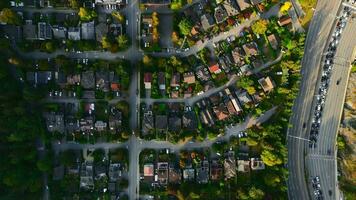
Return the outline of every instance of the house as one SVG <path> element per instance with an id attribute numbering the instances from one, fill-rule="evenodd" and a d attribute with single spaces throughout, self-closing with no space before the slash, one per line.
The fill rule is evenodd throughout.
<path id="1" fill-rule="evenodd" d="M 165 93 L 166 88 L 166 84 L 165 73 L 163 72 L 159 72 L 158 75 L 158 84 L 159 90 L 163 93 Z"/>
<path id="2" fill-rule="evenodd" d="M 107 177 L 106 172 L 107 174 L 107 167 L 106 162 L 97 162 L 99 163 L 95 163 L 94 167 L 95 177 L 97 179 L 99 179 L 103 177 Z"/>
<path id="3" fill-rule="evenodd" d="M 247 92 L 248 91 L 243 91 L 241 92 L 236 92 L 237 97 L 239 101 L 242 105 L 248 104 L 252 102 L 252 98 L 251 97 Z"/>
<path id="4" fill-rule="evenodd" d="M 210 28 L 214 26 L 215 23 L 213 18 L 210 14 L 206 13 L 207 14 L 202 15 L 200 19 L 204 32 L 205 31 L 209 30 Z"/>
<path id="5" fill-rule="evenodd" d="M 62 114 L 57 114 L 53 112 L 49 112 L 51 113 L 45 113 L 43 114 L 46 122 L 46 126 L 48 131 L 51 132 L 56 132 L 63 133 L 65 132 L 64 115 Z"/>
<path id="6" fill-rule="evenodd" d="M 275 35 L 273 34 L 269 35 L 268 34 L 267 38 L 271 46 L 274 50 L 277 50 L 278 46 L 278 42 Z"/>
<path id="7" fill-rule="evenodd" d="M 114 72 L 113 71 L 109 72 L 109 77 L 110 87 L 111 91 L 116 92 L 120 91 L 120 80 L 119 76 Z"/>
<path id="8" fill-rule="evenodd" d="M 174 184 L 176 183 L 180 183 L 181 181 L 182 174 L 181 171 L 175 164 L 171 163 L 169 165 L 169 182 Z"/>
<path id="9" fill-rule="evenodd" d="M 98 71 L 95 73 L 96 79 L 96 89 L 103 90 L 101 91 L 108 92 L 109 90 L 109 73 L 106 71 Z"/>
<path id="10" fill-rule="evenodd" d="M 239 14 L 238 6 L 236 2 L 236 0 L 226 0 L 222 2 L 222 5 L 226 11 L 227 14 L 230 18 L 230 16 L 234 16 L 238 14 Z"/>
<path id="11" fill-rule="evenodd" d="M 81 86 L 85 89 L 94 89 L 95 85 L 95 81 L 94 72 L 92 71 L 84 71 L 86 72 L 82 72 L 81 79 Z"/>
<path id="12" fill-rule="evenodd" d="M 114 131 L 114 132 L 120 129 L 118 128 L 121 128 L 122 122 L 122 112 L 114 107 L 111 107 L 110 111 L 109 120 L 109 127 L 110 131 Z"/>
<path id="13" fill-rule="evenodd" d="M 71 134 L 79 131 L 80 129 L 79 120 L 77 119 L 72 115 L 68 116 L 66 116 L 65 121 L 66 131 Z"/>
<path id="14" fill-rule="evenodd" d="M 109 180 L 114 182 L 118 180 L 122 173 L 122 166 L 118 163 L 110 163 L 109 168 L 109 173 L 108 171 L 109 176 Z"/>
<path id="15" fill-rule="evenodd" d="M 95 125 L 95 129 L 99 132 L 105 131 L 107 126 L 107 123 L 103 121 L 96 121 L 94 127 Z"/>
<path id="16" fill-rule="evenodd" d="M 152 111 L 148 110 L 149 111 L 144 112 L 143 119 L 142 128 L 142 132 L 144 136 L 150 133 L 151 129 L 152 131 L 154 127 L 153 120 L 153 116 Z"/>
<path id="17" fill-rule="evenodd" d="M 209 98 L 210 101 L 213 106 L 217 106 L 220 102 L 221 100 L 221 96 L 217 93 L 210 95 Z"/>
<path id="18" fill-rule="evenodd" d="M 123 31 L 122 24 L 118 23 L 111 23 L 109 26 L 109 33 L 114 36 L 116 37 L 123 34 L 122 29 Z"/>
<path id="19" fill-rule="evenodd" d="M 197 117 L 194 111 L 186 111 L 188 112 L 184 112 L 182 119 L 183 123 L 183 128 L 185 128 L 187 130 L 192 131 L 197 129 L 198 124 Z"/>
<path id="20" fill-rule="evenodd" d="M 236 0 L 237 3 L 241 11 L 243 11 L 250 7 L 251 7 L 250 1 L 248 0 Z"/>
<path id="21" fill-rule="evenodd" d="M 154 165 L 152 163 L 148 163 L 144 165 L 144 180 L 147 181 L 152 182 L 154 179 Z"/>
<path id="22" fill-rule="evenodd" d="M 220 105 L 213 107 L 213 110 L 218 120 L 221 121 L 226 119 L 230 116 L 229 115 L 228 111 L 225 105 L 221 103 Z"/>
<path id="23" fill-rule="evenodd" d="M 261 3 L 264 1 L 262 0 L 251 0 L 252 5 L 256 5 Z"/>
<path id="24" fill-rule="evenodd" d="M 201 165 L 201 166 L 197 168 L 196 177 L 198 183 L 200 184 L 204 184 L 208 183 L 209 179 L 209 164 L 208 160 L 204 160 L 200 163 Z"/>
<path id="25" fill-rule="evenodd" d="M 81 166 L 80 177 L 80 188 L 88 190 L 90 190 L 94 188 L 93 171 L 93 166 L 91 162 L 83 162 Z"/>
<path id="26" fill-rule="evenodd" d="M 79 74 L 75 74 L 73 75 L 69 75 L 66 77 L 67 81 L 66 84 L 69 85 L 79 85 L 81 81 L 81 75 Z"/>
<path id="27" fill-rule="evenodd" d="M 267 78 L 262 78 L 258 80 L 259 83 L 264 91 L 264 92 L 268 93 L 273 90 L 274 86 L 274 84 L 271 79 L 270 77 L 265 77 Z"/>
<path id="28" fill-rule="evenodd" d="M 256 56 L 258 54 L 258 50 L 257 45 L 255 42 L 251 42 L 246 44 L 245 45 L 244 43 L 243 48 L 247 56 Z"/>
<path id="29" fill-rule="evenodd" d="M 240 47 L 236 47 L 231 53 L 231 56 L 232 54 L 234 64 L 238 65 L 236 66 L 241 66 L 245 64 L 244 56 L 245 56 L 244 52 L 243 51 Z"/>
<path id="30" fill-rule="evenodd" d="M 252 158 L 250 159 L 251 165 L 251 169 L 254 170 L 261 170 L 265 169 L 265 165 L 261 159 L 259 158 Z"/>
<path id="31" fill-rule="evenodd" d="M 179 87 L 180 85 L 180 74 L 178 73 L 174 73 L 172 76 L 170 86 L 173 87 Z"/>
<path id="32" fill-rule="evenodd" d="M 48 40 L 52 39 L 53 35 L 52 34 L 52 29 L 50 25 L 44 22 L 39 22 L 38 25 L 38 36 L 37 36 L 39 40 Z"/>
<path id="33" fill-rule="evenodd" d="M 152 75 L 152 73 L 146 72 L 148 73 L 144 73 L 144 81 L 145 89 L 151 89 Z"/>
<path id="34" fill-rule="evenodd" d="M 124 5 L 125 3 L 125 1 L 123 0 L 95 0 L 95 4 L 98 6 L 106 6 L 111 7 L 120 5 Z"/>
<path id="35" fill-rule="evenodd" d="M 81 34 L 80 30 L 82 30 L 78 27 L 69 27 L 68 30 L 68 38 L 69 40 L 73 40 L 76 41 L 81 40 Z"/>
<path id="36" fill-rule="evenodd" d="M 243 172 L 243 173 L 251 171 L 250 170 L 250 160 L 248 159 L 238 159 L 237 164 L 238 167 L 237 168 L 238 172 Z"/>
<path id="37" fill-rule="evenodd" d="M 83 132 L 91 132 L 94 128 L 94 122 L 93 117 L 88 117 L 80 119 L 79 123 L 80 127 L 80 130 Z"/>
<path id="38" fill-rule="evenodd" d="M 233 105 L 232 101 L 228 101 L 226 104 L 226 106 L 230 115 L 233 115 L 238 113 L 235 109 Z"/>
<path id="39" fill-rule="evenodd" d="M 279 26 L 284 26 L 288 25 L 292 23 L 292 20 L 290 16 L 286 15 L 282 16 L 278 19 L 277 24 L 278 22 Z"/>
<path id="40" fill-rule="evenodd" d="M 234 156 L 235 156 L 234 151 L 229 151 L 227 156 L 228 157 L 224 159 L 224 165 L 225 179 L 230 179 L 236 176 L 236 160 Z"/>
<path id="41" fill-rule="evenodd" d="M 181 118 L 180 118 L 176 116 L 173 116 L 169 118 L 169 123 L 168 130 L 172 132 L 179 132 L 181 130 L 181 126 L 182 122 L 181 123 Z"/>
<path id="42" fill-rule="evenodd" d="M 238 113 L 242 112 L 242 109 L 239 103 L 236 98 L 235 98 L 232 96 L 230 96 L 230 101 L 232 104 L 235 111 L 236 109 L 237 114 Z"/>
<path id="43" fill-rule="evenodd" d="M 57 25 L 53 25 L 55 26 L 52 26 L 53 36 L 56 39 L 66 39 L 67 37 L 67 28 L 62 26 Z"/>
<path id="44" fill-rule="evenodd" d="M 108 189 L 109 193 L 114 194 L 117 192 L 117 182 L 108 182 Z"/>
<path id="45" fill-rule="evenodd" d="M 195 82 L 195 76 L 193 72 L 186 72 L 188 73 L 184 73 L 183 78 L 184 79 L 183 82 L 189 84 L 194 84 Z"/>
<path id="46" fill-rule="evenodd" d="M 213 116 L 210 110 L 208 109 L 206 109 L 200 112 L 200 118 L 203 124 L 210 126 L 213 126 L 215 124 L 213 118 Z"/>
<path id="47" fill-rule="evenodd" d="M 186 181 L 193 181 L 195 177 L 195 170 L 192 168 L 187 168 L 183 169 L 183 179 Z"/>
<path id="48" fill-rule="evenodd" d="M 48 84 L 48 82 L 52 80 L 52 72 L 50 71 L 39 71 L 41 72 L 36 72 L 35 75 L 35 82 L 36 84 L 43 85 Z"/>
<path id="49" fill-rule="evenodd" d="M 199 80 L 203 82 L 209 81 L 211 78 L 211 76 L 207 68 L 203 66 L 200 66 L 196 68 L 196 75 Z"/>
<path id="50" fill-rule="evenodd" d="M 158 183 L 161 185 L 167 185 L 168 183 L 168 163 L 166 162 L 159 162 L 157 163 L 157 167 Z"/>
<path id="51" fill-rule="evenodd" d="M 219 5 L 220 6 L 217 6 L 214 10 L 214 15 L 215 19 L 218 24 L 223 22 L 224 21 L 225 21 L 228 16 L 227 12 L 225 11 L 223 7 Z"/>
<path id="52" fill-rule="evenodd" d="M 229 73 L 231 68 L 230 65 L 232 64 L 230 59 L 228 55 L 223 56 L 219 57 L 218 61 L 219 65 L 223 71 L 224 70 L 227 73 Z"/>
<path id="53" fill-rule="evenodd" d="M 223 174 L 223 167 L 219 160 L 212 160 L 210 167 L 210 176 L 211 180 L 216 181 L 220 180 L 222 178 Z"/>
<path id="54" fill-rule="evenodd" d="M 95 38 L 95 26 L 94 21 L 90 22 L 86 22 L 81 24 L 81 29 L 82 39 L 85 40 L 94 40 Z"/>
<path id="55" fill-rule="evenodd" d="M 25 20 L 25 25 L 23 25 L 23 30 L 24 38 L 27 40 L 33 40 L 37 39 L 36 27 L 37 26 L 33 25 L 32 20 Z"/>
<path id="56" fill-rule="evenodd" d="M 166 115 L 156 115 L 155 122 L 155 126 L 157 130 L 162 131 L 166 130 L 167 128 L 168 120 Z"/>
<path id="57" fill-rule="evenodd" d="M 106 23 L 98 23 L 100 24 L 96 25 L 95 29 L 96 39 L 99 42 L 101 42 L 103 37 L 107 35 L 108 31 L 108 27 Z"/>
<path id="58" fill-rule="evenodd" d="M 218 63 L 215 64 L 210 66 L 209 69 L 210 73 L 214 74 L 218 74 L 222 72 L 220 68 Z"/>

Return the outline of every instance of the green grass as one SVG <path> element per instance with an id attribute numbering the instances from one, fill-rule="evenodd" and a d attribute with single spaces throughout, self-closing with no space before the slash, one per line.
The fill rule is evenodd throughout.
<path id="1" fill-rule="evenodd" d="M 356 73 L 356 64 L 354 64 L 353 66 L 352 64 L 351 73 Z"/>
<path id="2" fill-rule="evenodd" d="M 305 13 L 305 15 L 301 21 L 300 21 L 303 28 L 307 29 L 311 20 L 313 16 L 314 10 L 313 12 L 312 8 L 315 8 L 317 3 L 317 0 L 299 0 L 300 3 Z"/>

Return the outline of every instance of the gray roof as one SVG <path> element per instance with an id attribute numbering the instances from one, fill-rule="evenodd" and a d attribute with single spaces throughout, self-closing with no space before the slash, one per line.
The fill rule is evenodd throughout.
<path id="1" fill-rule="evenodd" d="M 226 11 L 228 16 L 235 16 L 235 15 L 239 14 L 238 6 L 237 5 L 236 0 L 225 0 L 222 4 L 222 5 L 225 9 Z"/>
<path id="2" fill-rule="evenodd" d="M 187 129 L 188 130 L 194 130 L 196 129 L 198 124 L 197 119 L 197 117 L 194 111 L 188 111 L 184 113 L 183 118 L 183 127 Z"/>
<path id="3" fill-rule="evenodd" d="M 176 132 L 181 130 L 181 124 L 182 126 L 181 118 L 174 116 L 175 117 L 170 117 L 169 120 L 169 130 L 172 131 Z"/>
<path id="4" fill-rule="evenodd" d="M 226 11 L 220 6 L 219 6 L 215 8 L 214 16 L 217 23 L 220 23 L 224 21 L 228 16 Z"/>
<path id="5" fill-rule="evenodd" d="M 100 23 L 95 27 L 96 35 L 96 39 L 97 41 L 101 41 L 104 36 L 106 36 L 106 35 L 108 32 L 108 26 L 104 23 Z"/>
<path id="6" fill-rule="evenodd" d="M 251 5 L 249 0 L 236 0 L 238 5 L 239 6 L 241 11 L 242 11 L 250 7 Z"/>
<path id="7" fill-rule="evenodd" d="M 78 27 L 69 27 L 68 32 L 68 39 L 73 40 L 75 40 L 76 41 L 81 39 L 80 30 L 80 28 Z"/>
<path id="8" fill-rule="evenodd" d="M 81 28 L 82 35 L 82 39 L 87 40 L 94 40 L 95 38 L 95 30 L 94 21 L 90 22 L 84 23 L 82 23 Z"/>
<path id="9" fill-rule="evenodd" d="M 53 34 L 54 38 L 59 39 L 65 39 L 67 36 L 67 28 L 65 27 L 60 26 L 56 25 L 52 27 Z"/>
<path id="10" fill-rule="evenodd" d="M 94 72 L 92 71 L 85 71 L 87 72 L 82 72 L 81 85 L 82 85 L 84 89 L 93 89 L 95 86 L 95 81 Z"/>
<path id="11" fill-rule="evenodd" d="M 204 30 L 206 31 L 213 26 L 214 26 L 214 21 L 213 17 L 209 14 L 205 14 L 201 16 L 201 23 Z"/>
<path id="12" fill-rule="evenodd" d="M 32 20 L 26 20 L 26 22 L 24 26 L 23 25 L 23 30 L 24 38 L 28 40 L 32 40 L 37 39 L 36 26 L 32 24 Z"/>
<path id="13" fill-rule="evenodd" d="M 38 39 L 43 40 L 48 40 L 52 39 L 53 35 L 52 34 L 52 29 L 50 25 L 44 22 L 39 22 L 38 25 Z"/>
<path id="14" fill-rule="evenodd" d="M 156 115 L 155 123 L 156 129 L 163 130 L 167 128 L 167 124 L 168 124 L 167 120 L 167 116 L 165 115 Z"/>

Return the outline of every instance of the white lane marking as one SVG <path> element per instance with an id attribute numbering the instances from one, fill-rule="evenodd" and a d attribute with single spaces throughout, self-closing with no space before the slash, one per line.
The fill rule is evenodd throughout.
<path id="1" fill-rule="evenodd" d="M 311 140 L 307 139 L 295 136 L 289 135 L 287 136 L 289 137 L 302 140 L 306 141 L 310 141 Z"/>

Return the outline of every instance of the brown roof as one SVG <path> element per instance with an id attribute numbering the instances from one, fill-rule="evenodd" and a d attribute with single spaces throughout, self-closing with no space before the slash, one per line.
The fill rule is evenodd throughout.
<path id="1" fill-rule="evenodd" d="M 272 34 L 267 37 L 267 38 L 273 49 L 277 49 L 278 45 L 278 43 L 276 38 L 274 34 Z"/>
<path id="2" fill-rule="evenodd" d="M 252 42 L 246 44 L 245 45 L 244 43 L 243 48 L 245 52 L 248 56 L 255 55 L 259 54 L 258 53 L 258 51 L 256 43 Z"/>
<path id="3" fill-rule="evenodd" d="M 271 79 L 269 78 L 271 77 L 265 77 L 267 78 L 262 78 L 258 80 L 259 83 L 262 87 L 265 93 L 266 92 L 270 92 L 272 89 L 273 91 L 274 85 Z"/>
<path id="4" fill-rule="evenodd" d="M 186 73 L 183 75 L 184 79 L 184 80 L 183 82 L 188 84 L 192 84 L 195 83 L 195 77 L 194 73 L 190 72 L 187 73 Z"/>
<path id="5" fill-rule="evenodd" d="M 222 104 L 221 104 L 218 106 L 213 108 L 213 110 L 218 120 L 223 120 L 227 118 L 228 118 L 229 114 L 226 107 Z"/>
<path id="6" fill-rule="evenodd" d="M 151 82 L 152 80 L 152 73 L 145 73 L 144 76 L 144 82 L 147 83 Z"/>
<path id="7" fill-rule="evenodd" d="M 292 21 L 290 16 L 286 15 L 281 17 L 280 17 L 278 21 L 278 23 L 280 26 L 284 26 L 290 24 Z"/>

